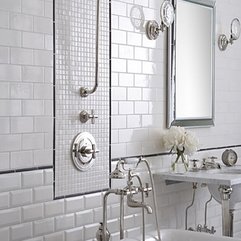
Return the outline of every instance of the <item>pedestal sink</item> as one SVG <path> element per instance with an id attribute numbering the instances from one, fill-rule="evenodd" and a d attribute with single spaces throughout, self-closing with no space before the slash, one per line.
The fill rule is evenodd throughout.
<path id="1" fill-rule="evenodd" d="M 159 177 L 166 180 L 166 182 L 171 181 L 170 183 L 173 183 L 173 181 L 179 181 L 197 183 L 206 183 L 210 192 L 213 196 L 222 206 L 222 232 L 224 236 L 232 236 L 232 226 L 233 210 L 239 202 L 241 205 L 241 166 L 235 165 L 237 166 L 230 167 L 222 166 L 221 169 L 201 170 L 197 172 L 188 172 L 182 175 L 178 174 L 174 174 L 169 172 L 160 172 L 155 174 Z"/>
<path id="2" fill-rule="evenodd" d="M 208 184 L 208 187 L 209 191 L 216 201 L 220 203 L 222 206 L 222 210 L 223 208 L 222 214 L 226 216 L 222 218 L 227 220 L 225 221 L 228 221 L 222 225 L 224 225 L 224 229 L 227 229 L 227 232 L 229 232 L 229 236 L 233 236 L 233 214 L 237 204 L 241 203 L 241 184 L 232 185 L 228 186 L 221 186 L 217 184 Z M 226 168 L 219 170 L 212 170 L 212 173 L 223 176 L 223 175 L 227 176 L 228 175 L 232 176 L 233 178 L 236 176 L 239 178 L 241 175 L 241 169 L 234 167 L 230 168 Z M 224 201 L 224 197 L 221 190 L 219 189 L 223 187 L 229 189 L 230 192 L 228 197 L 226 197 L 227 201 Z"/>

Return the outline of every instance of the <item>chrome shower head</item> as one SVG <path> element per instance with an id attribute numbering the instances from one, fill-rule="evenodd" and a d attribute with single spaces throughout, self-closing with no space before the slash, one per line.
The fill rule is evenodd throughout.
<path id="1" fill-rule="evenodd" d="M 118 162 L 116 166 L 114 171 L 112 173 L 111 171 L 110 178 L 113 179 L 124 179 L 126 175 L 125 174 L 124 172 L 120 170 L 120 165 L 121 161 L 118 161 Z"/>

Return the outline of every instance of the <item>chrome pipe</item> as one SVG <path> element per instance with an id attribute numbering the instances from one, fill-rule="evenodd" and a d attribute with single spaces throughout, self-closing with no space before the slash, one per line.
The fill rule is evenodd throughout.
<path id="1" fill-rule="evenodd" d="M 189 207 L 190 208 L 193 206 L 195 198 L 195 195 L 197 187 L 197 183 L 193 183 L 193 195 L 191 204 L 187 206 L 186 210 L 185 211 L 185 230 L 187 230 L 187 219 Z"/>
<path id="2" fill-rule="evenodd" d="M 144 195 L 142 182 L 140 177 L 136 174 L 130 174 L 130 171 L 129 174 L 129 181 L 131 181 L 130 177 L 132 178 L 136 177 L 138 180 L 140 187 L 142 191 L 141 192 L 141 205 L 140 205 L 142 209 L 142 240 L 145 241 L 145 214 L 144 209 L 146 208 L 148 213 L 150 213 L 150 209 L 151 210 L 149 206 L 147 206 L 144 202 Z M 129 205 L 131 200 L 133 205 L 134 204 L 136 203 L 136 206 L 139 204 L 135 201 L 131 199 L 130 200 L 130 195 L 128 195 L 127 198 L 128 201 L 129 199 Z"/>
<path id="3" fill-rule="evenodd" d="M 144 205 L 142 208 L 142 240 L 145 241 L 145 216 Z M 143 204 L 144 200 L 144 194 L 145 193 L 141 192 L 142 202 Z"/>
<path id="4" fill-rule="evenodd" d="M 211 202 L 212 198 L 212 194 L 210 198 L 205 204 L 205 209 L 204 222 L 204 227 L 208 226 L 207 225 L 207 207 L 209 202 Z"/>
<path id="5" fill-rule="evenodd" d="M 152 175 L 150 166 L 147 160 L 141 157 L 140 158 L 137 164 L 138 167 L 139 163 L 145 163 L 146 167 L 147 167 L 151 183 L 151 185 L 153 193 L 153 202 L 154 208 L 155 220 L 157 232 L 157 236 L 159 241 L 161 241 L 160 228 L 159 229 L 158 215 L 157 204 L 156 197 L 156 193 L 154 183 L 153 177 Z"/>
<path id="6" fill-rule="evenodd" d="M 124 196 L 123 192 L 120 196 L 120 240 L 123 239 L 124 239 Z"/>
<path id="7" fill-rule="evenodd" d="M 102 240 L 100 241 L 108 241 L 109 239 L 109 237 L 107 237 L 107 199 L 108 195 L 112 193 L 112 194 L 116 194 L 118 193 L 118 189 L 112 189 L 108 190 L 104 195 L 103 202 L 103 229 Z"/>
<path id="8" fill-rule="evenodd" d="M 234 209 L 230 209 L 229 211 L 230 215 L 230 237 L 233 237 L 233 228 L 234 214 Z"/>
<path id="9" fill-rule="evenodd" d="M 89 89 L 85 87 L 81 87 L 80 90 L 80 96 L 82 97 L 86 97 L 91 94 L 92 94 L 97 90 L 99 83 L 99 34 L 100 16 L 100 0 L 97 0 L 97 4 L 96 9 L 97 9 L 96 14 L 96 37 L 95 52 L 96 50 L 95 59 L 95 83 L 93 88 L 91 89 Z"/>

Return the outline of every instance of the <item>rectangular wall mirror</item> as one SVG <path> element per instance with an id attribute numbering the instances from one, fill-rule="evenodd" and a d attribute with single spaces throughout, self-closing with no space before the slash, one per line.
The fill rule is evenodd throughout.
<path id="1" fill-rule="evenodd" d="M 168 30 L 168 81 L 167 88 L 168 92 L 167 117 L 167 128 L 173 125 L 186 126 L 210 126 L 214 125 L 214 103 L 215 51 L 215 1 L 207 0 L 171 0 L 175 9 L 175 19 L 172 25 Z"/>

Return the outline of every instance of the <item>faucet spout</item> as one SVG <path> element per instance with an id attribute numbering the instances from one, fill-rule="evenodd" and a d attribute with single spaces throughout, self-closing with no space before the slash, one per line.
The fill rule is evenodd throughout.
<path id="1" fill-rule="evenodd" d="M 130 194 L 128 195 L 127 196 L 127 204 L 129 207 L 138 208 L 145 208 L 148 214 L 152 214 L 153 210 L 152 210 L 151 206 L 150 206 L 143 202 L 139 202 L 135 200 L 133 200 L 132 196 L 134 195 Z"/>

